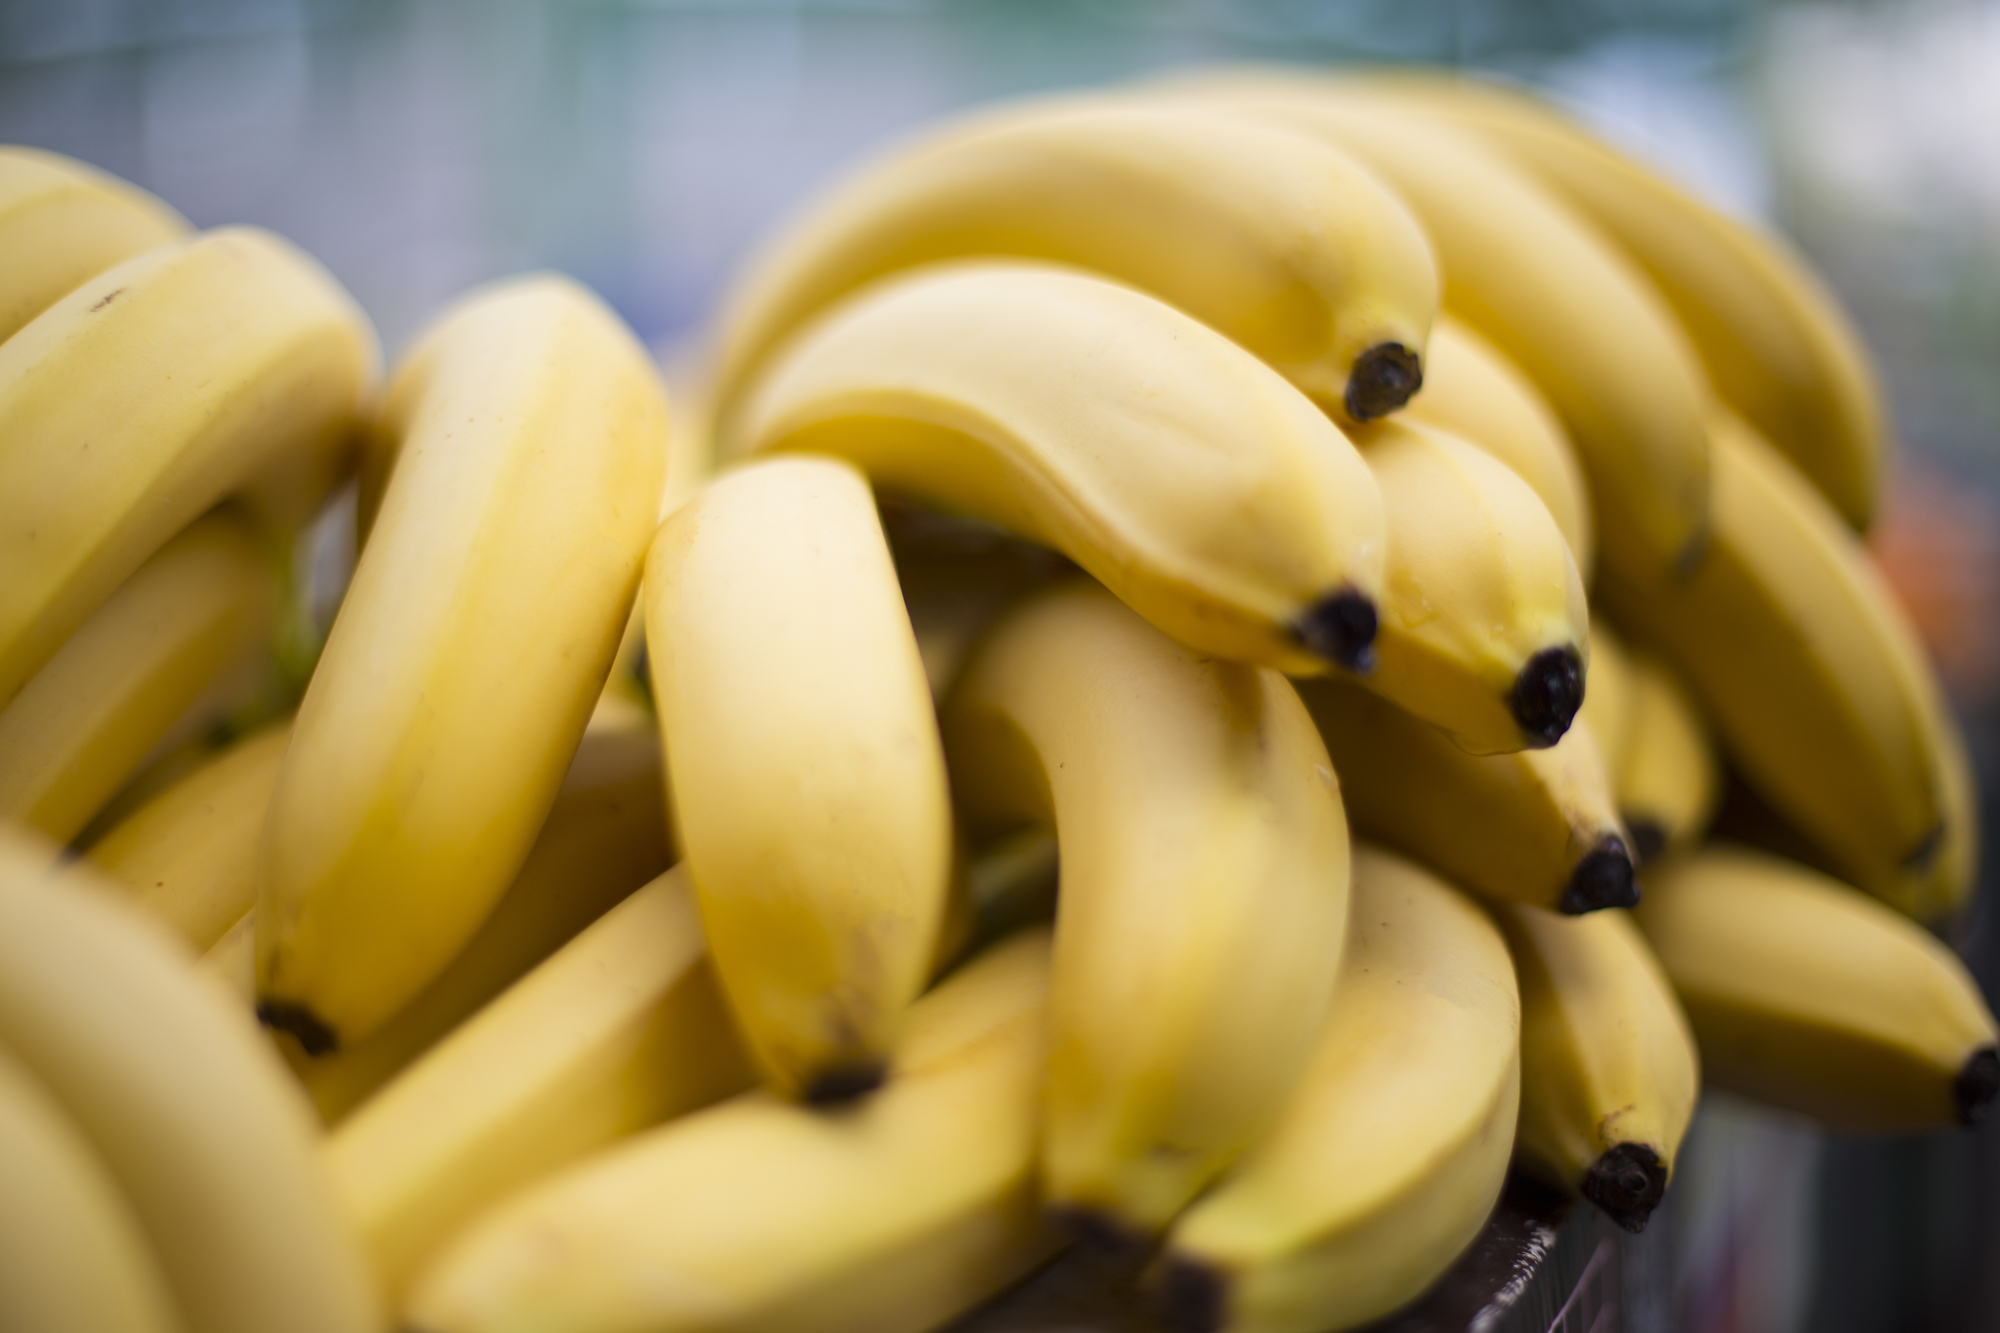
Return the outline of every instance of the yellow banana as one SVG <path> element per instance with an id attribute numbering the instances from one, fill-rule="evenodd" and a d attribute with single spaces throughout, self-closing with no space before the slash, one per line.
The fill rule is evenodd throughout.
<path id="1" fill-rule="evenodd" d="M 1398 408 L 1421 383 L 1421 354 L 1437 301 L 1438 273 L 1422 231 L 1400 200 L 1350 157 L 1297 134 L 1196 109 L 1142 104 L 1135 99 L 1073 97 L 1030 101 L 974 113 L 888 153 L 811 206 L 755 258 L 723 308 L 719 340 L 718 404 L 726 422 L 780 341 L 821 309 L 873 279 L 919 264 L 976 256 L 1007 256 L 1074 265 L 1148 292 L 1246 348 L 1329 411 L 1364 421 Z"/>
<path id="2" fill-rule="evenodd" d="M 423 1275 L 404 1311 L 405 1327 L 425 1333 L 498 1333 L 502 1329 L 560 1328 L 569 1333 L 725 1333 L 740 1331 L 915 1333 L 938 1326 L 1010 1282 L 1052 1251 L 1034 1189 L 1036 1105 L 1043 1055 L 1043 1014 L 1049 966 L 1045 931 L 1013 937 L 972 962 L 913 1006 L 884 1088 L 852 1109 L 830 1114 L 754 1093 L 660 1127 L 512 1198 L 464 1233 Z"/>
<path id="3" fill-rule="evenodd" d="M 1006 614 L 982 640 L 941 712 L 956 801 L 976 831 L 1033 823 L 1054 828 L 1061 855 L 1042 1163 L 1048 1203 L 1088 1229 L 1126 1237 L 1155 1235 L 1267 1127 L 1303 1065 L 1328 1001 L 1347 919 L 1348 839 L 1333 768 L 1291 686 L 1278 674 L 1200 656 L 1159 634 L 1098 587 L 1080 582 L 1035 595 Z"/>
<path id="4" fill-rule="evenodd" d="M 61 154 L 15 145 L 0 145 L 0 276 L 0 343 L 24 326 L 60 298 L 113 265 L 183 236 L 189 224 L 164 202 L 128 183 Z"/>
<path id="5" fill-rule="evenodd" d="M 1612 911 L 1570 920 L 1532 908 L 1501 904 L 1494 910 L 1513 957 L 1521 998 L 1521 1102 L 1515 1149 L 1531 1171 L 1572 1194 L 1581 1193 L 1628 1231 L 1640 1232 L 1671 1181 L 1676 1154 L 1692 1117 L 1699 1090 L 1700 1064 L 1694 1037 L 1666 976 L 1627 913 Z"/>
<path id="6" fill-rule="evenodd" d="M 2000 1091 L 1995 1019 L 1963 964 L 1935 936 L 1826 876 L 1767 854 L 1717 844 L 1669 862 L 1651 874 L 1637 919 L 1678 993 L 1694 1031 L 1708 1082 L 1849 1130 L 1904 1132 L 1976 1121 Z"/>
<path id="7" fill-rule="evenodd" d="M 1718 805 L 1722 787 L 1720 767 L 1707 726 L 1685 686 L 1665 663 L 1648 653 L 1631 652 L 1629 676 L 1631 699 L 1627 741 L 1613 777 L 1620 813 L 1632 837 L 1632 848 L 1642 864 L 1694 846 L 1704 835 Z M 1968 809 L 1963 816 L 1964 828 L 1974 828 L 1977 822 Z"/>
<path id="8" fill-rule="evenodd" d="M 920 656 L 867 481 L 853 467 L 832 458 L 790 457 L 755 461 L 716 480 L 662 523 L 648 556 L 644 581 L 649 657 L 679 831 L 722 986 L 770 1085 L 784 1095 L 834 1102 L 872 1089 L 902 1011 L 921 989 L 939 936 L 952 870 L 952 825 L 943 754 Z"/>
<path id="9" fill-rule="evenodd" d="M 241 673 L 270 642 L 278 598 L 272 569 L 253 532 L 240 520 L 224 512 L 201 519 L 162 548 L 91 615 L 0 713 L 0 818 L 18 819 L 61 843 L 72 839 L 178 725 L 213 720 L 201 706 L 217 685 Z"/>
<path id="10" fill-rule="evenodd" d="M 255 1007 L 255 926 L 254 911 L 247 911 L 200 956 L 196 967 L 207 979 L 219 985 L 225 993 L 248 1010 Z"/>
<path id="11" fill-rule="evenodd" d="M 544 274 L 494 284 L 467 297 L 430 327 L 397 368 L 383 420 L 403 441 L 378 517 L 299 711 L 267 819 L 257 912 L 259 1016 L 315 1054 L 363 1039 L 429 983 L 478 927 L 518 869 L 548 809 L 610 667 L 635 590 L 662 483 L 666 427 L 665 396 L 645 351 L 609 308 L 570 280 Z"/>
<path id="12" fill-rule="evenodd" d="M 1409 862 L 1362 844 L 1354 850 L 1354 918 L 1332 1008 L 1320 1030 L 1312 1057 L 1276 1124 L 1235 1170 L 1175 1224 L 1151 1277 L 1174 1326 L 1203 1333 L 1312 1333 L 1359 1325 L 1401 1306 L 1431 1284 L 1476 1235 L 1501 1193 L 1512 1148 L 1521 1087 L 1520 1012 L 1508 950 L 1490 920 L 1471 902 Z"/>
<path id="13" fill-rule="evenodd" d="M 352 300 L 316 263 L 279 238 L 256 229 L 228 228 L 163 246 L 111 268 L 64 296 L 0 347 L 0 569 L 0 706 L 13 697 L 92 611 L 169 538 L 233 490 L 260 491 L 274 520 L 303 521 L 345 471 L 356 419 L 373 387 L 376 356 L 374 333 Z"/>
<path id="14" fill-rule="evenodd" d="M 738 417 L 738 450 L 785 449 L 835 453 L 859 464 L 879 487 L 983 520 L 1068 555 L 1171 637 L 1219 657 L 1300 672 L 1370 666 L 1386 548 L 1381 500 L 1360 456 L 1327 417 L 1269 368 L 1215 332 L 1154 299 L 1100 279 L 1045 265 L 985 260 L 889 278 L 829 312 L 772 364 Z"/>
<path id="15" fill-rule="evenodd" d="M 1445 731 L 1462 748 L 1477 755 L 1553 746 L 1568 729 L 1584 697 L 1590 622 L 1582 580 L 1559 529 L 1532 489 L 1500 460 L 1459 438 L 1424 424 L 1395 419 L 1364 427 L 1358 437 L 1389 521 L 1387 575 L 1376 640 L 1379 668 L 1364 679 L 1369 688 Z"/>
<path id="16" fill-rule="evenodd" d="M 1631 905 L 1638 900 L 1627 836 L 1620 821 L 1610 783 L 1587 724 L 1580 719 L 1554 748 L 1488 756 L 1469 756 L 1441 732 L 1352 683 L 1331 678 L 1295 683 L 1344 779 L 1343 799 L 1355 832 L 1393 847 L 1475 894 L 1574 914 Z"/>
<path id="17" fill-rule="evenodd" d="M 1591 665 L 1589 689 L 1577 716 L 1588 726 L 1607 774 L 1615 786 L 1631 741 L 1632 719 L 1635 703 L 1631 651 L 1598 616 L 1590 625 Z"/>

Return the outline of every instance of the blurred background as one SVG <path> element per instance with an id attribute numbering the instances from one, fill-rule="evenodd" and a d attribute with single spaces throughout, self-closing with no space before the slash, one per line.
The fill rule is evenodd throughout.
<path id="1" fill-rule="evenodd" d="M 1761 219 L 1793 238 L 1847 303 L 1881 364 L 1902 445 L 1890 505 L 1872 541 L 1935 652 L 1968 726 L 1983 779 L 1989 848 L 2000 785 L 2000 140 L 2000 0 L 1574 0 L 479 0 L 0 0 L 0 140 L 65 151 L 152 189 L 201 225 L 254 222 L 283 232 L 324 260 L 374 317 L 391 354 L 436 307 L 473 282 L 530 268 L 559 267 L 594 285 L 662 352 L 687 344 L 757 236 L 862 155 L 916 124 L 977 101 L 1217 60 L 1445 63 L 1496 72 L 1537 87 L 1728 211 Z M 1843 1140 L 1712 1094 L 1663 1215 L 1644 1239 L 1657 1291 L 1625 1326 L 1730 1333 L 2000 1329 L 2000 1128 L 1899 1142 Z M 1989 864 L 1978 903 L 1956 933 L 1990 997 L 2000 997 L 2000 896 Z"/>

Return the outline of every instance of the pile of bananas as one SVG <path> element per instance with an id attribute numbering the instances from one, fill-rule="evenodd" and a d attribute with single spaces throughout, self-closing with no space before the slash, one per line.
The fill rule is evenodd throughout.
<path id="1" fill-rule="evenodd" d="M 722 309 L 708 368 L 675 391 L 609 307 L 566 278 L 529 275 L 468 293 L 379 376 L 367 319 L 312 259 L 254 228 L 194 233 L 165 205 L 79 164 L 19 149 L 0 153 L 0 1228 L 0 1326 L 17 1329 L 474 1333 L 926 1329 L 951 1321 L 1070 1244 L 1098 1246 L 1173 1328 L 1307 1333 L 1364 1324 L 1424 1292 L 1483 1226 L 1511 1163 L 1639 1230 L 1666 1190 L 1701 1080 L 1846 1128 L 1903 1133 L 1972 1121 L 2000 1090 L 1994 1016 L 1935 929 L 1969 894 L 1979 829 L 1965 751 L 1926 660 L 1859 543 L 1877 494 L 1883 424 L 1864 353 L 1828 297 L 1777 241 L 1715 214 L 1520 93 L 1437 76 L 1227 71 L 989 110 L 927 131 L 863 167 L 762 250 Z M 359 557 L 324 635 L 328 552 L 351 515 Z M 1714 841 L 1725 770 L 1744 794 Z"/>

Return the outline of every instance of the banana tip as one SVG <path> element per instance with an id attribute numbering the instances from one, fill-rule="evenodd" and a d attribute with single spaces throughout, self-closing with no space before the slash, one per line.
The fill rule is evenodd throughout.
<path id="1" fill-rule="evenodd" d="M 336 1031 L 304 1005 L 282 1000 L 260 999 L 254 1011 L 259 1022 L 275 1031 L 289 1034 L 295 1038 L 306 1055 L 315 1058 L 333 1053 L 340 1047 Z"/>
<path id="2" fill-rule="evenodd" d="M 1370 421 L 1401 408 L 1422 385 L 1421 363 L 1417 353 L 1401 343 L 1385 342 L 1368 347 L 1357 358 L 1350 372 L 1344 394 L 1344 402 L 1348 415 L 1357 422 Z"/>
<path id="3" fill-rule="evenodd" d="M 1606 1152 L 1587 1170 L 1582 1187 L 1583 1194 L 1618 1225 L 1632 1233 L 1643 1232 L 1650 1215 L 1663 1198 L 1670 1172 L 1653 1148 L 1643 1144 L 1619 1143 Z"/>
<path id="4" fill-rule="evenodd" d="M 1218 1333 L 1224 1326 L 1227 1289 L 1223 1275 L 1207 1265 L 1182 1257 L 1175 1257 L 1168 1260 L 1157 1284 L 1157 1303 L 1162 1322 L 1176 1333 Z"/>
<path id="5" fill-rule="evenodd" d="M 1294 636 L 1313 654 L 1356 674 L 1365 674 L 1375 667 L 1374 641 L 1379 627 L 1374 601 L 1354 589 L 1343 589 L 1316 602 L 1303 613 L 1293 627 Z"/>
<path id="6" fill-rule="evenodd" d="M 1960 1123 L 1971 1126 L 1981 1121 L 2000 1090 L 2000 1053 L 1993 1045 L 1979 1049 L 1970 1057 L 1952 1085 L 1952 1093 Z"/>
<path id="7" fill-rule="evenodd" d="M 805 1103 L 818 1109 L 834 1109 L 848 1105 L 879 1089 L 887 1079 L 887 1069 L 883 1062 L 874 1058 L 848 1061 L 822 1070 L 806 1083 L 802 1093 Z"/>
<path id="8" fill-rule="evenodd" d="M 1669 841 L 1665 826 L 1659 821 L 1648 816 L 1625 813 L 1624 817 L 1627 829 L 1631 836 L 1633 853 L 1637 864 L 1646 865 L 1655 860 L 1665 852 Z"/>
<path id="9" fill-rule="evenodd" d="M 1519 672 L 1508 700 L 1510 710 L 1531 748 L 1545 748 L 1556 744 L 1569 729 L 1583 701 L 1585 684 L 1581 657 L 1573 647 L 1566 646 L 1538 651 Z"/>
<path id="10" fill-rule="evenodd" d="M 1578 862 L 1557 905 L 1562 914 L 1574 915 L 1611 908 L 1631 908 L 1638 905 L 1640 894 L 1629 849 L 1621 838 L 1611 835 Z"/>
<path id="11" fill-rule="evenodd" d="M 1151 1249 L 1151 1239 L 1115 1216 L 1101 1209 L 1085 1205 L 1056 1205 L 1049 1208 L 1048 1217 L 1052 1224 L 1079 1247 L 1099 1259 L 1117 1262 L 1132 1262 L 1141 1258 Z"/>

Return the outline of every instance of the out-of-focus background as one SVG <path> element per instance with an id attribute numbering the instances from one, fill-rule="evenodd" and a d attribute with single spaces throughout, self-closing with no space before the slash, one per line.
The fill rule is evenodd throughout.
<path id="1" fill-rule="evenodd" d="M 0 0 L 0 139 L 68 152 L 154 190 L 200 225 L 250 221 L 282 231 L 322 259 L 368 308 L 392 353 L 439 304 L 478 280 L 537 267 L 562 268 L 595 286 L 658 348 L 686 345 L 756 237 L 862 155 L 918 123 L 982 100 L 1217 60 L 1441 62 L 1498 72 L 1546 90 L 1612 138 L 1733 212 L 1763 219 L 1795 240 L 1847 303 L 1882 366 L 1902 444 L 1894 495 L 1874 543 L 1938 657 L 1977 750 L 1992 848 L 2000 766 L 2000 0 L 1573 0 L 489 0 Z M 1645 1241 L 1672 1289 L 1626 1326 L 1725 1333 L 2000 1330 L 2000 1128 L 1894 1142 L 1842 1140 L 1711 1094 L 1664 1215 Z M 1991 869 L 1958 937 L 1991 997 L 2000 996 L 2000 899 Z"/>

